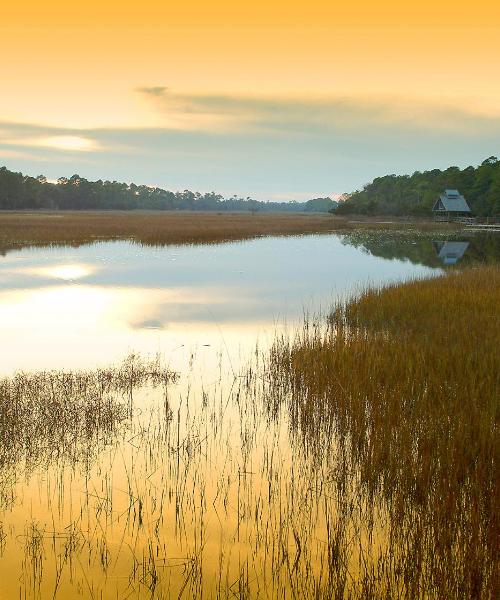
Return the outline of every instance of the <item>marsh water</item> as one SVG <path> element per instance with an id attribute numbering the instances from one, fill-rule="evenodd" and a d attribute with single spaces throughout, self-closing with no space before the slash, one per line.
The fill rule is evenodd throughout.
<path id="1" fill-rule="evenodd" d="M 371 233 L 351 236 L 313 236 L 270 238 L 216 245 L 149 247 L 124 241 L 104 242 L 78 247 L 56 247 L 28 248 L 10 252 L 0 258 L 0 330 L 9 350 L 2 355 L 1 372 L 44 368 L 87 367 L 119 361 L 128 351 L 162 352 L 176 368 L 184 369 L 186 356 L 195 350 L 209 356 L 222 349 L 235 360 L 260 340 L 272 337 L 277 326 L 298 321 L 304 312 L 326 311 L 335 301 L 369 284 L 378 285 L 413 277 L 429 276 L 452 264 L 477 256 L 487 239 L 444 240 L 406 236 L 402 239 L 389 235 Z M 446 259 L 446 244 L 452 251 Z"/>
<path id="2" fill-rule="evenodd" d="M 103 390 L 125 408 L 114 413 L 112 405 L 106 423 L 67 424 L 67 430 L 58 434 L 35 423 L 21 445 L 0 456 L 0 598 L 31 598 L 310 597 L 324 585 L 332 519 L 339 507 L 326 505 L 333 453 L 313 457 L 295 438 L 286 411 L 276 407 L 270 412 L 258 366 L 275 337 L 299 327 L 304 314 L 326 313 L 334 301 L 351 296 L 367 285 L 382 285 L 411 278 L 432 276 L 465 263 L 499 260 L 499 245 L 493 234 L 450 237 L 379 233 L 268 238 L 214 245 L 152 247 L 126 241 L 102 242 L 80 246 L 28 247 L 11 250 L 0 257 L 0 328 L 2 340 L 1 372 L 12 389 L 52 389 L 46 401 L 72 402 L 74 391 L 59 390 L 60 372 L 89 371 L 118 363 L 131 354 L 159 358 L 165 367 L 178 373 L 178 379 L 163 382 L 144 380 L 123 390 Z M 370 533 L 361 531 L 360 538 L 371 548 L 366 555 L 353 549 L 352 562 L 342 566 L 352 579 L 383 551 L 385 526 L 382 519 Z M 12 385 L 14 375 L 21 372 L 25 378 Z M 5 422 L 1 436 L 8 437 L 8 426 Z"/>

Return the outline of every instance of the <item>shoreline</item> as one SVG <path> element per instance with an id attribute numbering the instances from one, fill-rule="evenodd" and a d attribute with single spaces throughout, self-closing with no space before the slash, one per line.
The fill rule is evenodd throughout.
<path id="1" fill-rule="evenodd" d="M 162 211 L 43 211 L 0 211 L 0 248 L 3 252 L 28 246 L 81 245 L 98 241 L 129 240 L 148 245 L 212 244 L 252 239 L 269 236 L 285 236 L 338 233 L 359 230 L 379 230 L 415 229 L 423 231 L 455 232 L 464 229 L 452 223 L 437 223 L 428 220 L 400 219 L 358 219 L 354 220 L 325 213 L 254 213 L 230 212 L 226 213 L 183 211 L 168 212 Z"/>

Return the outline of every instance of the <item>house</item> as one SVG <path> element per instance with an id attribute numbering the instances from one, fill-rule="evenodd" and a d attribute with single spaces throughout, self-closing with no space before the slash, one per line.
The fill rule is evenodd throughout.
<path id="1" fill-rule="evenodd" d="M 433 244 L 439 259 L 446 265 L 452 265 L 457 263 L 464 255 L 470 243 L 466 241 L 434 241 Z"/>
<path id="2" fill-rule="evenodd" d="M 464 197 L 457 190 L 451 189 L 447 189 L 440 196 L 433 206 L 433 212 L 437 215 L 441 215 L 447 218 L 470 216 L 471 211 Z"/>

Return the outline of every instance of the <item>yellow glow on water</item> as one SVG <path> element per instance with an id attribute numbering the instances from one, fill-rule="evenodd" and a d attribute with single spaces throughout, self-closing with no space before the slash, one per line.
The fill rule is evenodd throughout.
<path id="1" fill-rule="evenodd" d="M 333 290 L 346 295 L 380 270 L 381 282 L 430 272 L 404 261 L 390 261 L 355 249 L 363 270 L 342 239 L 319 237 L 272 241 L 264 255 L 255 250 L 258 243 L 228 245 L 215 248 L 154 248 L 120 244 L 13 251 L 0 260 L 0 329 L 5 349 L 0 362 L 0 377 L 22 370 L 0 393 L 0 397 L 20 400 L 15 428 L 3 418 L 0 484 L 0 598 L 166 598 L 229 597 L 235 589 L 249 590 L 245 597 L 311 597 L 314 582 L 344 581 L 348 573 L 354 587 L 373 575 L 402 539 L 401 554 L 394 554 L 395 565 L 410 563 L 415 527 L 408 528 L 409 535 L 395 535 L 391 520 L 394 511 L 368 496 L 361 470 L 346 460 L 348 431 L 337 432 L 330 420 L 320 421 L 316 444 L 307 431 L 314 432 L 291 403 L 294 388 L 274 394 L 267 360 L 269 344 L 281 337 L 280 311 L 294 335 L 293 306 L 306 307 L 313 290 L 327 303 Z M 67 370 L 116 365 L 129 353 L 161 355 L 162 363 L 181 375 L 169 388 L 151 384 L 109 392 L 123 410 L 116 411 L 107 392 L 98 410 L 87 410 L 95 389 Z M 289 271 L 274 260 L 284 242 L 291 258 Z M 391 571 L 375 585 L 397 581 Z M 432 546 L 432 537 L 426 537 L 421 556 Z M 101 370 L 97 380 L 106 386 L 106 370 Z M 331 561 L 331 547 L 338 548 L 338 559 Z M 314 278 L 303 280 L 312 263 Z M 139 371 L 128 368 L 132 382 Z"/>
<path id="2" fill-rule="evenodd" d="M 4 339 L 9 339 L 9 353 L 2 357 L 0 373 L 11 373 L 19 369 L 77 368 L 108 364 L 123 357 L 124 351 L 132 350 L 143 352 L 161 351 L 167 355 L 175 368 L 182 368 L 187 360 L 186 354 L 197 348 L 202 348 L 210 363 L 215 360 L 217 347 L 228 349 L 236 363 L 240 347 L 253 345 L 255 323 L 231 322 L 220 325 L 212 320 L 203 319 L 203 314 L 185 315 L 178 311 L 181 302 L 197 302 L 202 307 L 210 297 L 180 289 L 162 290 L 122 287 L 118 288 L 80 284 L 70 285 L 62 283 L 33 289 L 14 289 L 0 293 L 0 330 Z M 83 265 L 68 265 L 46 269 L 38 268 L 35 275 L 48 275 L 63 280 L 70 277 L 84 276 Z"/>
<path id="3" fill-rule="evenodd" d="M 67 264 L 62 264 L 45 267 L 44 266 L 34 267 L 29 267 L 11 268 L 3 269 L 3 274 L 22 276 L 29 276 L 39 278 L 48 278 L 70 282 L 88 277 L 97 271 L 98 267 L 91 265 L 80 263 L 69 263 Z"/>
<path id="4" fill-rule="evenodd" d="M 37 269 L 37 274 L 47 277 L 52 277 L 56 279 L 69 280 L 74 280 L 83 278 L 88 276 L 95 272 L 96 268 L 87 265 L 75 264 L 70 264 L 66 265 L 62 265 L 53 267 Z"/>
<path id="5" fill-rule="evenodd" d="M 55 328 L 57 324 L 62 328 L 71 325 L 75 332 L 91 324 L 98 326 L 100 317 L 111 302 L 111 297 L 99 288 L 66 286 L 62 287 L 39 288 L 33 291 L 20 291 L 8 292 L 0 297 L 0 304 L 2 308 L 0 316 L 0 325 L 4 328 L 14 327 L 31 330 L 34 334 L 38 331 L 51 329 L 54 335 L 64 333 L 64 331 L 55 332 Z"/>

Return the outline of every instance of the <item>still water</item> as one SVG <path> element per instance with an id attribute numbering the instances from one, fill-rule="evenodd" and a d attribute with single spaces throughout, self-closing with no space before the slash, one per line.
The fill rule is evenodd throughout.
<path id="1" fill-rule="evenodd" d="M 335 566 L 340 577 L 351 577 L 353 598 L 364 594 L 357 583 L 391 544 L 386 517 L 374 522 L 368 532 L 361 510 L 343 521 L 349 489 L 337 501 L 334 477 L 337 440 L 326 438 L 328 450 L 313 458 L 294 437 L 288 413 L 266 399 L 258 363 L 277 333 L 300 324 L 303 314 L 327 311 L 334 301 L 357 292 L 361 287 L 438 274 L 457 265 L 498 259 L 498 240 L 487 236 L 450 239 L 380 233 L 269 238 L 220 245 L 149 247 L 121 241 L 73 247 L 23 248 L 0 257 L 0 312 L 2 392 L 17 409 L 1 423 L 0 468 L 0 598 L 171 598 L 316 597 L 317 590 L 332 589 L 332 537 L 336 531 L 347 539 L 359 538 L 348 560 Z M 180 374 L 176 381 L 158 381 L 147 364 L 141 381 L 128 380 L 133 365 L 114 388 L 109 374 L 72 379 L 50 370 L 91 369 L 119 363 L 131 352 L 161 356 L 164 363 Z"/>
<path id="2" fill-rule="evenodd" d="M 272 238 L 210 246 L 174 246 L 158 248 L 141 246 L 124 241 L 103 243 L 75 248 L 28 248 L 13 252 L 0 259 L 0 330 L 4 341 L 8 340 L 9 351 L 2 358 L 1 370 L 5 372 L 22 369 L 85 367 L 118 361 L 129 351 L 160 352 L 168 356 L 175 368 L 182 368 L 187 353 L 196 348 L 227 349 L 236 357 L 260 340 L 272 336 L 277 324 L 296 321 L 304 311 L 327 310 L 334 300 L 370 283 L 378 285 L 411 277 L 427 276 L 441 269 L 401 260 L 377 257 L 337 236 L 307 236 L 290 238 Z"/>

